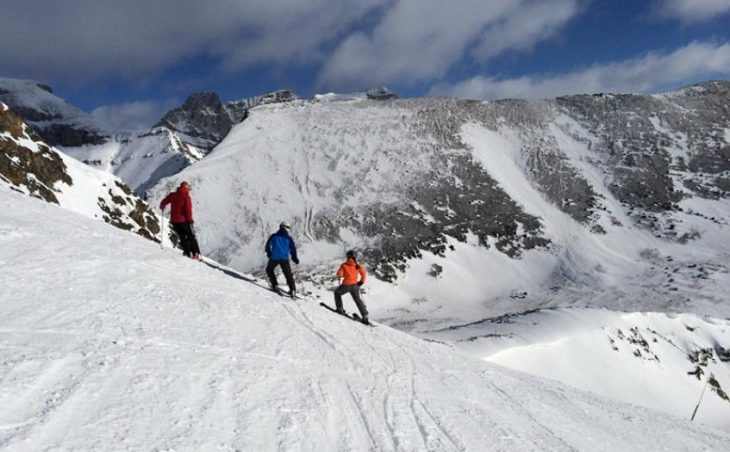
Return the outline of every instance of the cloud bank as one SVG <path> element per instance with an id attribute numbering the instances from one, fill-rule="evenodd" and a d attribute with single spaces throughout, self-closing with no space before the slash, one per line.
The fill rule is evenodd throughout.
<path id="1" fill-rule="evenodd" d="M 357 32 L 350 35 L 338 46 L 325 64 L 319 76 L 319 83 L 336 89 L 355 86 L 365 87 L 396 82 L 416 82 L 432 80 L 441 77 L 467 55 L 473 62 L 482 63 L 506 51 L 527 49 L 539 41 L 550 37 L 579 12 L 584 1 L 574 0 L 495 0 L 488 2 L 481 0 L 463 0 L 459 2 L 444 2 L 440 0 L 401 0 L 386 12 L 383 18 L 371 32 Z"/>
<path id="2" fill-rule="evenodd" d="M 656 9 L 662 16 L 670 18 L 675 18 L 687 23 L 692 22 L 699 22 L 709 20 L 730 12 L 730 0 L 659 0 Z"/>
<path id="3" fill-rule="evenodd" d="M 172 78 L 168 74 L 203 64 L 213 81 L 221 74 L 228 76 L 248 75 L 264 66 L 274 71 L 315 78 L 318 90 L 351 91 L 382 85 L 423 88 L 435 85 L 429 93 L 478 98 L 515 97 L 545 97 L 580 92 L 617 91 L 647 91 L 668 83 L 683 83 L 702 74 L 727 76 L 727 45 L 694 42 L 671 53 L 650 53 L 640 58 L 589 67 L 569 73 L 528 75 L 507 79 L 489 75 L 490 65 L 499 57 L 526 57 L 539 44 L 552 39 L 576 39 L 560 33 L 585 11 L 598 4 L 595 0 L 397 0 L 217 0 L 213 3 L 200 0 L 2 0 L 0 15 L 0 66 L 7 75 L 57 82 L 86 84 L 98 81 L 132 81 L 144 86 Z M 662 17 L 693 24 L 730 13 L 730 0 L 651 0 L 648 4 Z M 94 114 L 104 121 L 134 126 L 155 114 L 155 104 L 133 103 L 101 108 Z M 462 73 L 460 83 L 439 83 L 445 79 L 452 79 Z M 480 70 L 485 74 L 471 78 L 466 76 Z"/>
<path id="4" fill-rule="evenodd" d="M 213 2 L 198 0 L 71 0 L 67 1 L 31 0 L 2 0 L 0 18 L 0 66 L 39 78 L 60 76 L 86 81 L 103 77 L 128 78 L 152 76 L 192 58 L 206 56 L 217 63 L 212 69 L 235 70 L 257 64 L 270 62 L 284 64 L 319 58 L 324 46 L 374 10 L 392 2 L 385 0 L 276 0 L 217 0 Z"/>
<path id="5" fill-rule="evenodd" d="M 0 67 L 30 78 L 75 80 L 81 82 L 103 79 L 135 80 L 155 77 L 165 71 L 203 60 L 210 62 L 210 70 L 237 73 L 266 63 L 285 69 L 296 65 L 320 68 L 319 86 L 331 89 L 360 88 L 395 82 L 408 84 L 438 79 L 463 60 L 481 64 L 506 51 L 528 49 L 540 41 L 549 38 L 578 13 L 587 0 L 462 0 L 455 2 L 436 0 L 247 0 L 218 0 L 213 3 L 196 0 L 68 0 L 3 0 L 0 18 Z"/>
<path id="6" fill-rule="evenodd" d="M 585 93 L 614 92 L 651 92 L 669 84 L 675 84 L 699 77 L 730 77 L 730 44 L 697 43 L 687 45 L 670 53 L 650 53 L 643 57 L 609 64 L 595 65 L 583 70 L 562 74 L 535 76 L 526 76 L 508 79 L 501 79 L 479 76 L 452 84 L 440 83 L 431 89 L 430 95 L 442 95 L 476 99 L 521 98 L 550 98 L 562 95 Z"/>

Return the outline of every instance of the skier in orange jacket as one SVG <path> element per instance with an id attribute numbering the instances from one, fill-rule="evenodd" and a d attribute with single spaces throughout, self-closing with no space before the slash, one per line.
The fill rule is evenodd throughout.
<path id="1" fill-rule="evenodd" d="M 339 286 L 335 289 L 334 294 L 337 313 L 345 315 L 342 300 L 342 294 L 350 293 L 354 300 L 360 312 L 361 323 L 369 324 L 367 309 L 360 295 L 360 287 L 365 283 L 367 276 L 365 268 L 357 262 L 357 253 L 353 250 L 346 252 L 347 261 L 340 266 L 337 272 L 337 277 L 341 280 Z"/>

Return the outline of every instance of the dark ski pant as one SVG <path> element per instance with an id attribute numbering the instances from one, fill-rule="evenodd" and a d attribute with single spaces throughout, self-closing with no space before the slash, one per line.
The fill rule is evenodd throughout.
<path id="1" fill-rule="evenodd" d="M 342 295 L 350 293 L 356 304 L 360 312 L 361 318 L 368 319 L 368 312 L 366 307 L 360 295 L 360 286 L 356 285 L 341 285 L 335 289 L 334 293 L 336 308 L 339 311 L 343 309 Z"/>
<path id="2" fill-rule="evenodd" d="M 172 227 L 180 239 L 184 256 L 191 257 L 194 255 L 200 254 L 199 246 L 196 238 L 189 223 L 186 222 L 182 223 L 172 223 Z"/>
<path id="3" fill-rule="evenodd" d="M 266 272 L 269 278 L 272 288 L 276 289 L 278 286 L 277 277 L 276 279 L 275 268 L 280 265 L 285 276 L 290 291 L 296 291 L 296 288 L 291 267 L 289 260 L 269 260 L 266 268 Z"/>

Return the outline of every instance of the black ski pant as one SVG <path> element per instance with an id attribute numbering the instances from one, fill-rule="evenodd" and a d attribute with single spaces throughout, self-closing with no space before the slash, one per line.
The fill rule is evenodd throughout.
<path id="1" fill-rule="evenodd" d="M 199 246 L 195 235 L 192 230 L 190 223 L 185 222 L 183 223 L 172 223 L 172 227 L 180 239 L 181 245 L 183 250 L 183 254 L 188 257 L 192 257 L 194 255 L 200 254 Z"/>
<path id="2" fill-rule="evenodd" d="M 272 288 L 276 289 L 278 287 L 278 283 L 277 278 L 275 272 L 275 268 L 280 265 L 285 276 L 290 291 L 296 291 L 296 288 L 291 267 L 290 260 L 269 260 L 266 268 L 266 272 L 269 278 Z"/>
<path id="3" fill-rule="evenodd" d="M 343 309 L 342 295 L 350 293 L 356 304 L 360 312 L 361 318 L 368 319 L 368 312 L 366 307 L 360 295 L 360 286 L 356 285 L 341 285 L 335 289 L 334 293 L 336 308 L 339 311 Z"/>

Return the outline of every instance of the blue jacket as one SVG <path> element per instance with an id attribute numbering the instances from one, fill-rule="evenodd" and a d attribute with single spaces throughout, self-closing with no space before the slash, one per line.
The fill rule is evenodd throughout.
<path id="1" fill-rule="evenodd" d="M 280 228 L 279 231 L 271 235 L 267 241 L 265 247 L 266 253 L 270 260 L 279 261 L 289 260 L 289 256 L 291 253 L 292 260 L 296 263 L 298 263 L 298 259 L 295 245 L 293 240 L 285 228 Z"/>

